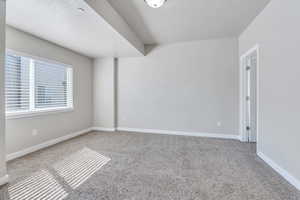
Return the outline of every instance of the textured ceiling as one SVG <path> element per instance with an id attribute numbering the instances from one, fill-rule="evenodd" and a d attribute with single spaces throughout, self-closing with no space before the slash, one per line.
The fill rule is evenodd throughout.
<path id="1" fill-rule="evenodd" d="M 144 48 L 143 44 L 157 44 L 199 40 L 229 37 L 237 37 L 267 4 L 271 0 L 168 0 L 164 6 L 158 9 L 154 9 L 147 6 L 143 0 L 28 0 L 24 1 L 16 0 L 9 0 L 7 3 L 7 24 L 19 29 L 78 52 L 91 57 L 103 57 L 112 56 L 116 57 L 133 56 L 142 56 Z M 83 8 L 85 12 L 78 11 L 78 8 Z M 95 9 L 96 5 L 100 9 Z"/>
<path id="2" fill-rule="evenodd" d="M 151 8 L 146 5 L 143 0 L 108 0 L 111 4 L 127 22 L 131 27 L 135 31 L 145 44 L 173 43 L 176 42 L 228 37 L 238 36 L 247 26 L 260 12 L 267 4 L 271 0 L 168 0 L 163 7 L 156 9 Z"/>
<path id="3" fill-rule="evenodd" d="M 83 0 L 9 0 L 7 3 L 7 24 L 16 28 L 75 51 L 90 57 L 97 57 L 114 56 L 118 57 L 127 56 L 140 56 L 143 54 L 140 52 L 101 16 Z M 84 12 L 77 9 L 79 8 L 84 8 Z"/>

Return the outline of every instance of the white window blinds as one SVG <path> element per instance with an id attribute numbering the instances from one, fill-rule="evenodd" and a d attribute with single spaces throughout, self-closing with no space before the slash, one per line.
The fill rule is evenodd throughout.
<path id="1" fill-rule="evenodd" d="M 29 67 L 30 61 L 29 59 L 14 55 L 7 55 L 6 57 L 5 74 L 5 83 L 6 105 L 6 111 L 8 112 L 21 111 L 28 110 L 30 105 L 29 101 L 30 97 L 29 84 Z"/>
<path id="2" fill-rule="evenodd" d="M 61 65 L 53 64 L 40 61 L 35 61 L 35 104 L 36 108 L 53 108 L 66 107 L 72 102 L 68 102 L 68 88 L 70 87 L 68 79 L 68 75 L 67 68 Z"/>
<path id="3" fill-rule="evenodd" d="M 30 112 L 30 113 L 51 110 L 58 109 L 71 108 L 73 107 L 72 80 L 72 69 L 70 66 L 62 64 L 34 59 L 27 57 L 17 55 L 10 52 L 6 54 L 5 77 L 6 113 L 11 114 Z"/>

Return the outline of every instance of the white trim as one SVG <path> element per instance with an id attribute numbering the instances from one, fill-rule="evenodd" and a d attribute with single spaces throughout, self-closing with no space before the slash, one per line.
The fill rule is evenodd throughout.
<path id="1" fill-rule="evenodd" d="M 245 142 L 242 137 L 243 136 L 239 134 L 237 137 L 237 141 L 238 140 L 241 142 Z"/>
<path id="2" fill-rule="evenodd" d="M 117 130 L 120 131 L 132 132 L 143 133 L 161 134 L 172 135 L 190 136 L 203 137 L 214 138 L 227 139 L 231 139 L 240 140 L 240 136 L 238 135 L 225 134 L 211 133 L 195 132 L 177 131 L 164 130 L 150 129 L 142 129 L 134 128 L 118 127 Z"/>
<path id="3" fill-rule="evenodd" d="M 74 67 L 70 64 L 67 64 L 56 60 L 50 59 L 44 57 L 36 56 L 26 53 L 19 51 L 18 51 L 11 49 L 6 48 L 6 53 L 15 54 L 13 55 L 19 56 L 26 57 L 30 59 L 38 60 L 43 62 L 47 62 L 59 65 L 62 65 L 66 67 L 70 67 L 72 68 Z"/>
<path id="4" fill-rule="evenodd" d="M 67 70 L 67 107 L 72 108 L 74 107 L 74 102 L 73 87 L 74 87 L 73 84 L 73 68 L 68 67 Z"/>
<path id="5" fill-rule="evenodd" d="M 294 186 L 300 191 L 300 180 L 299 180 L 293 176 L 287 171 L 281 167 L 271 159 L 261 152 L 258 152 L 257 155 L 271 167 L 285 179 L 291 184 Z"/>
<path id="6" fill-rule="evenodd" d="M 30 103 L 29 110 L 32 111 L 35 109 L 35 64 L 33 59 L 30 59 L 29 74 L 29 92 L 30 96 L 29 103 Z"/>
<path id="7" fill-rule="evenodd" d="M 252 48 L 245 52 L 241 57 L 245 57 L 252 53 L 252 52 L 257 50 L 258 48 L 259 50 L 259 44 L 255 44 Z"/>
<path id="8" fill-rule="evenodd" d="M 102 131 L 115 132 L 116 130 L 116 128 L 112 128 L 98 127 L 92 127 L 92 130 L 95 131 Z"/>
<path id="9" fill-rule="evenodd" d="M 28 58 L 30 62 L 29 67 L 29 95 L 30 93 L 29 102 L 29 109 L 24 111 L 20 111 L 6 112 L 6 119 L 11 119 L 31 117 L 43 115 L 56 113 L 73 111 L 74 106 L 73 103 L 74 96 L 73 95 L 73 69 L 72 65 L 70 65 L 51 60 L 46 59 L 35 56 L 29 55 L 25 53 L 15 51 L 10 49 L 6 49 L 6 54 L 10 54 L 14 55 Z M 39 109 L 41 108 L 36 108 L 35 101 L 35 61 L 39 61 L 41 62 L 60 65 L 65 67 L 66 68 L 67 78 L 67 106 L 63 107 L 45 108 Z"/>
<path id="10" fill-rule="evenodd" d="M 0 178 L 0 186 L 7 184 L 9 181 L 9 175 L 6 175 Z"/>
<path id="11" fill-rule="evenodd" d="M 73 107 L 67 108 L 68 107 L 64 107 L 62 108 L 54 108 L 40 109 L 36 109 L 33 111 L 25 111 L 6 113 L 6 119 L 8 120 L 12 119 L 25 118 L 29 118 L 37 116 L 53 114 L 68 112 L 70 112 L 74 111 L 74 109 Z"/>
<path id="12" fill-rule="evenodd" d="M 69 134 L 55 139 L 50 140 L 46 142 L 36 145 L 20 151 L 18 152 L 12 153 L 7 155 L 6 160 L 9 161 L 23 156 L 34 152 L 48 147 L 56 144 L 70 139 L 78 136 L 89 132 L 92 131 L 92 128 L 88 128 L 83 130 Z"/>
<path id="13" fill-rule="evenodd" d="M 239 123 L 240 129 L 240 140 L 243 142 L 248 142 L 248 138 L 245 129 L 245 118 L 244 120 L 245 109 L 244 105 L 245 101 L 245 83 L 244 85 L 245 77 L 245 70 L 243 62 L 244 58 L 250 54 L 255 51 L 257 52 L 257 58 L 256 77 L 256 126 L 256 141 L 258 141 L 259 135 L 259 78 L 260 58 L 260 49 L 259 44 L 256 44 L 256 45 L 245 53 L 240 57 L 240 84 L 239 82 L 240 88 L 240 101 L 239 99 L 240 105 L 240 125 Z"/>

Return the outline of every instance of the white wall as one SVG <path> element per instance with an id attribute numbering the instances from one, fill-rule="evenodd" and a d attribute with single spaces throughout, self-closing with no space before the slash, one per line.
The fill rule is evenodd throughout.
<path id="1" fill-rule="evenodd" d="M 237 39 L 221 39 L 219 40 L 212 40 L 173 44 L 154 47 L 147 56 L 139 58 L 120 58 L 118 68 L 118 126 L 127 128 L 150 129 L 208 133 L 214 133 L 238 135 L 238 43 Z M 217 122 L 221 122 L 221 127 L 217 126 Z"/>
<path id="2" fill-rule="evenodd" d="M 94 101 L 94 127 L 109 128 L 115 128 L 116 124 L 115 113 L 115 77 L 116 73 L 115 60 L 114 58 L 105 58 L 101 59 L 94 59 L 94 69 L 93 73 L 94 77 L 93 87 Z"/>
<path id="3" fill-rule="evenodd" d="M 299 0 L 273 0 L 239 38 L 240 54 L 241 55 L 256 44 L 260 45 L 259 94 L 259 121 L 258 150 L 284 170 L 290 177 L 290 181 L 294 181 L 294 185 L 297 183 L 300 190 L 300 157 L 299 159 L 300 145 L 299 123 L 300 115 L 300 97 L 299 90 L 300 80 L 299 76 L 300 72 L 299 62 L 300 42 L 300 11 L 299 13 L 300 4 Z"/>
<path id="4" fill-rule="evenodd" d="M 1 0 L 0 0 L 0 186 L 3 179 L 3 178 L 6 174 L 5 157 L 5 118 L 4 99 L 4 65 L 5 45 L 5 1 Z"/>
<path id="5" fill-rule="evenodd" d="M 92 126 L 92 120 L 93 116 L 92 111 L 92 59 L 82 56 L 64 48 L 58 46 L 54 44 L 17 30 L 7 26 L 6 34 L 7 34 L 6 42 L 7 48 L 32 55 L 53 60 L 72 65 L 73 66 L 74 102 L 74 111 L 65 113 L 46 115 L 37 117 L 17 119 L 7 120 L 6 127 L 6 144 L 8 153 L 13 153 L 38 144 L 78 131 L 88 128 Z M 37 129 L 38 135 L 36 136 L 32 136 L 32 129 Z"/>

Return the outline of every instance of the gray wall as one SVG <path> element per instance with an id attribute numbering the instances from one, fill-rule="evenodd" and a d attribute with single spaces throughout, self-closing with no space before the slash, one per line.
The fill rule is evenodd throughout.
<path id="1" fill-rule="evenodd" d="M 94 108 L 94 127 L 109 128 L 114 128 L 116 123 L 115 118 L 115 73 L 114 58 L 105 58 L 101 59 L 94 59 L 94 73 L 93 71 L 94 78 L 93 86 Z"/>
<path id="2" fill-rule="evenodd" d="M 78 131 L 88 128 L 92 126 L 92 63 L 92 59 L 82 56 L 71 51 L 53 44 L 7 26 L 6 32 L 7 36 L 6 41 L 7 48 L 32 55 L 53 60 L 72 65 L 73 66 L 74 102 L 74 111 L 70 112 L 40 116 L 31 118 L 13 119 L 7 120 L 6 127 L 6 144 L 8 153 L 13 153 L 38 144 Z M 37 130 L 38 134 L 35 136 L 32 135 L 33 128 Z"/>
<path id="3" fill-rule="evenodd" d="M 300 161 L 299 157 L 300 147 L 299 143 L 300 139 L 299 129 L 300 109 L 300 97 L 299 90 L 300 80 L 299 76 L 300 72 L 299 62 L 300 42 L 300 11 L 299 13 L 300 4 L 299 0 L 273 0 L 239 38 L 240 53 L 241 55 L 256 44 L 260 44 L 259 91 L 259 118 L 258 151 L 264 154 L 297 179 L 300 180 Z"/>
<path id="4" fill-rule="evenodd" d="M 212 40 L 183 43 L 153 47 L 148 47 L 148 51 L 153 48 L 147 56 L 139 58 L 120 58 L 118 68 L 118 126 L 128 128 L 151 129 L 193 132 L 214 133 L 238 135 L 238 43 L 237 39 L 221 39 L 219 40 Z M 218 122 L 221 122 L 221 126 L 217 126 Z"/>
<path id="5" fill-rule="evenodd" d="M 0 180 L 5 174 L 6 176 L 5 157 L 5 142 L 4 144 L 5 138 L 5 117 L 4 112 L 5 114 L 4 107 L 4 65 L 5 45 L 5 1 L 1 0 L 0 1 Z"/>

